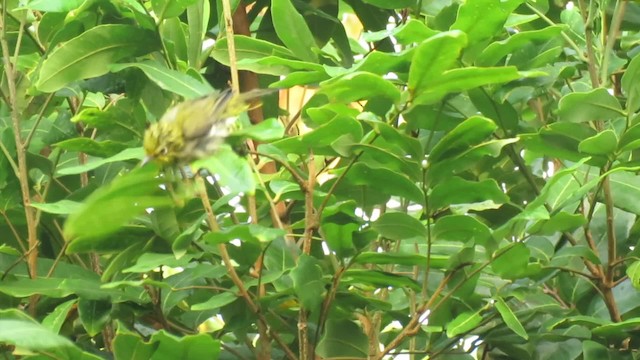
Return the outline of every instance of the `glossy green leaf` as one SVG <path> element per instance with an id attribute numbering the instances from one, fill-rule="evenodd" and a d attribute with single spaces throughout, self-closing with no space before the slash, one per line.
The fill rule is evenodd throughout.
<path id="1" fill-rule="evenodd" d="M 143 71 L 146 76 L 157 85 L 164 90 L 172 92 L 186 99 L 191 99 L 211 94 L 214 90 L 209 84 L 182 72 L 164 67 L 155 62 L 147 61 L 143 62 L 119 64 L 110 67 L 110 71 L 117 72 L 130 68 L 136 68 Z"/>
<path id="2" fill-rule="evenodd" d="M 26 9 L 35 10 L 45 12 L 63 12 L 65 13 L 73 10 L 77 8 L 85 2 L 82 0 L 31 0 L 22 6 Z"/>
<path id="3" fill-rule="evenodd" d="M 469 43 L 473 44 L 490 38 L 502 30 L 508 17 L 523 1 L 521 0 L 496 1 L 490 0 L 469 0 L 460 5 L 455 23 L 451 27 L 452 30 L 460 30 L 466 33 L 469 39 Z"/>
<path id="4" fill-rule="evenodd" d="M 103 159 L 93 159 L 82 165 L 76 165 L 57 169 L 57 174 L 62 175 L 70 175 L 79 174 L 90 171 L 107 164 L 129 160 L 141 161 L 144 157 L 144 150 L 139 146 L 138 148 L 129 148 L 111 157 Z"/>
<path id="5" fill-rule="evenodd" d="M 42 325 L 55 333 L 59 333 L 60 330 L 67 319 L 71 310 L 77 305 L 78 300 L 72 299 L 60 304 L 56 306 L 54 310 L 45 317 L 42 321 Z"/>
<path id="6" fill-rule="evenodd" d="M 431 86 L 414 99 L 415 104 L 432 104 L 437 102 L 448 94 L 461 92 L 482 86 L 504 83 L 529 77 L 538 77 L 547 75 L 541 72 L 519 72 L 516 67 L 469 67 L 445 71 L 441 76 L 436 78 Z"/>
<path id="7" fill-rule="evenodd" d="M 624 113 L 617 99 L 606 90 L 607 89 L 599 88 L 588 92 L 582 93 L 571 93 L 564 96 L 559 103 L 558 113 L 560 121 L 575 122 L 579 122 L 600 121 L 609 120 L 624 116 Z"/>
<path id="8" fill-rule="evenodd" d="M 87 332 L 91 336 L 95 336 L 101 332 L 110 319 L 110 315 L 112 310 L 112 304 L 110 300 L 92 300 L 80 298 L 78 302 L 78 311 L 81 322 Z"/>
<path id="9" fill-rule="evenodd" d="M 445 135 L 434 147 L 429 155 L 429 161 L 434 162 L 443 161 L 457 154 L 466 150 L 471 146 L 479 143 L 491 135 L 497 128 L 494 122 L 490 119 L 478 116 L 474 116 L 469 118 Z"/>
<path id="10" fill-rule="evenodd" d="M 626 272 L 627 275 L 636 289 L 640 289 L 640 261 L 636 261 L 627 267 Z"/>
<path id="11" fill-rule="evenodd" d="M 109 72 L 112 63 L 128 58 L 146 54 L 156 49 L 157 45 L 154 33 L 130 25 L 110 24 L 93 27 L 79 36 L 63 44 L 50 53 L 42 64 L 35 86 L 42 92 L 54 92 L 68 85 L 73 81 L 100 76 Z"/>
<path id="12" fill-rule="evenodd" d="M 81 209 L 69 216 L 64 226 L 65 238 L 69 241 L 79 238 L 99 238 L 114 232 L 138 215 L 142 214 L 148 208 L 170 206 L 172 201 L 167 192 L 162 191 L 159 186 L 165 181 L 156 177 L 154 169 L 150 167 L 136 169 L 129 173 L 117 178 L 107 186 L 97 190 L 85 200 Z"/>
<path id="13" fill-rule="evenodd" d="M 477 312 L 464 312 L 456 317 L 450 322 L 446 325 L 447 329 L 446 333 L 447 337 L 451 338 L 465 333 L 475 328 L 480 324 L 482 320 L 482 316 Z"/>
<path id="14" fill-rule="evenodd" d="M 323 272 L 319 261 L 313 257 L 303 254 L 298 259 L 298 263 L 296 267 L 292 269 L 290 275 L 293 281 L 293 288 L 302 305 L 306 309 L 312 311 L 318 311 L 324 297 L 325 286 L 323 280 Z"/>
<path id="15" fill-rule="evenodd" d="M 551 235 L 567 231 L 570 232 L 587 223 L 587 221 L 582 214 L 571 214 L 561 210 L 559 213 L 553 215 L 550 219 L 541 221 L 529 229 L 530 233 L 534 234 Z"/>
<path id="16" fill-rule="evenodd" d="M 33 351 L 48 351 L 61 348 L 74 348 L 75 346 L 71 341 L 55 333 L 43 326 L 33 321 L 6 319 L 0 319 L 0 341 Z"/>
<path id="17" fill-rule="evenodd" d="M 170 334 L 163 330 L 156 332 L 146 341 L 136 333 L 123 329 L 123 325 L 119 325 L 114 342 L 114 352 L 117 359 L 128 359 L 137 360 L 158 358 L 159 359 L 183 359 L 187 360 L 206 359 L 217 359 L 220 352 L 220 341 L 215 339 L 208 334 L 187 335 L 182 337 L 178 337 Z"/>
<path id="18" fill-rule="evenodd" d="M 267 142 L 279 139 L 281 139 L 284 135 L 285 128 L 279 120 L 274 118 L 269 118 L 257 124 L 246 127 L 234 132 L 229 138 L 236 137 L 248 138 L 260 141 Z"/>
<path id="19" fill-rule="evenodd" d="M 206 169 L 211 173 L 219 176 L 220 185 L 227 187 L 233 193 L 240 193 L 253 194 L 255 190 L 256 186 L 252 171 L 247 159 L 239 156 L 229 147 L 225 146 L 218 150 L 214 156 L 198 160 L 192 164 L 192 168 L 199 169 Z"/>
<path id="20" fill-rule="evenodd" d="M 388 169 L 376 168 L 371 168 L 364 164 L 360 163 L 356 163 L 348 172 L 345 179 L 349 184 L 359 186 L 373 186 L 381 181 L 386 182 L 389 186 L 379 189 L 380 192 L 390 195 L 394 195 L 403 197 L 418 203 L 422 203 L 424 197 L 423 193 L 419 187 L 405 175 L 397 173 Z"/>
<path id="21" fill-rule="evenodd" d="M 355 283 L 362 283 L 381 288 L 391 287 L 404 288 L 404 287 L 419 291 L 420 287 L 418 283 L 409 277 L 381 271 L 373 270 L 349 269 L 345 273 L 343 281 L 348 284 Z"/>
<path id="22" fill-rule="evenodd" d="M 555 37 L 560 36 L 561 32 L 567 27 L 560 25 L 556 25 L 537 30 L 519 32 L 509 37 L 505 40 L 495 42 L 486 47 L 476 59 L 476 65 L 481 66 L 494 66 L 503 58 L 512 53 L 532 43 L 547 41 Z"/>
<path id="23" fill-rule="evenodd" d="M 151 4 L 154 11 L 160 19 L 165 19 L 179 16 L 185 11 L 187 7 L 193 4 L 196 0 L 152 0 Z"/>
<path id="24" fill-rule="evenodd" d="M 486 245 L 491 238 L 491 232 L 488 227 L 473 217 L 466 215 L 448 215 L 437 220 L 434 226 L 432 235 L 436 241 L 457 241 L 465 243 L 469 241 L 474 241 L 481 245 Z"/>
<path id="25" fill-rule="evenodd" d="M 526 340 L 530 339 L 526 331 L 514 313 L 505 301 L 500 297 L 498 297 L 495 302 L 495 306 L 506 325 L 515 333 L 519 336 Z"/>
<path id="26" fill-rule="evenodd" d="M 452 68 L 458 60 L 460 53 L 467 43 L 467 37 L 464 32 L 456 31 L 451 31 L 438 34 L 427 39 L 418 46 L 414 54 L 409 73 L 409 77 L 408 86 L 414 97 L 417 97 L 436 83 L 438 77 L 442 76 L 443 72 Z"/>
<path id="27" fill-rule="evenodd" d="M 199 311 L 213 309 L 218 309 L 233 302 L 239 298 L 234 294 L 229 292 L 225 292 L 215 295 L 211 296 L 208 300 L 202 303 L 198 303 L 191 306 L 191 310 L 195 311 Z"/>
<path id="28" fill-rule="evenodd" d="M 392 253 L 364 252 L 362 252 L 353 261 L 357 263 L 368 264 L 391 264 L 409 266 L 423 266 L 427 264 L 427 256 L 416 254 Z"/>
<path id="29" fill-rule="evenodd" d="M 56 147 L 69 151 L 82 152 L 90 156 L 103 157 L 109 157 L 115 155 L 120 152 L 125 150 L 128 146 L 126 144 L 109 140 L 101 141 L 96 141 L 92 139 L 83 137 L 81 138 L 75 138 L 62 141 L 55 144 Z"/>
<path id="30" fill-rule="evenodd" d="M 427 234 L 427 231 L 424 225 L 417 219 L 405 213 L 399 212 L 387 212 L 374 222 L 372 226 L 380 235 L 386 238 L 394 240 L 404 240 L 414 238 L 426 238 Z"/>
<path id="31" fill-rule="evenodd" d="M 257 61 L 272 56 L 287 59 L 296 59 L 295 55 L 287 48 L 267 41 L 258 39 L 251 37 L 239 35 L 235 35 L 234 40 L 236 48 L 236 55 L 238 60 L 243 61 L 247 59 L 253 59 Z M 227 40 L 223 38 L 216 42 L 214 48 L 211 53 L 212 57 L 223 64 L 229 65 L 229 58 L 227 44 Z"/>
<path id="32" fill-rule="evenodd" d="M 527 269 L 527 266 L 529 262 L 529 249 L 522 243 L 514 243 L 500 249 L 494 254 L 492 263 L 491 264 L 491 268 L 500 276 L 507 279 L 516 279 L 524 274 Z"/>
<path id="33" fill-rule="evenodd" d="M 640 124 L 636 124 L 623 133 L 620 139 L 618 146 L 621 151 L 625 151 L 634 150 L 640 147 Z"/>
<path id="34" fill-rule="evenodd" d="M 389 9 L 401 9 L 410 7 L 415 6 L 416 0 L 399 0 L 391 2 L 384 0 L 362 0 L 366 3 L 373 5 L 377 7 Z"/>
<path id="35" fill-rule="evenodd" d="M 368 354 L 368 337 L 364 334 L 362 329 L 354 322 L 348 320 L 328 318 L 325 331 L 320 340 L 316 349 L 317 354 L 324 358 L 351 358 L 355 359 L 366 358 Z"/>
<path id="36" fill-rule="evenodd" d="M 622 77 L 621 85 L 624 92 L 628 99 L 626 107 L 628 112 L 636 112 L 640 107 L 640 87 L 638 84 L 640 81 L 640 58 L 636 55 L 631 60 L 627 68 Z"/>
<path id="37" fill-rule="evenodd" d="M 82 203 L 77 202 L 69 200 L 63 200 L 53 203 L 32 203 L 31 206 L 40 210 L 47 213 L 55 214 L 66 215 L 77 212 L 80 208 L 81 210 Z"/>
<path id="38" fill-rule="evenodd" d="M 356 101 L 378 97 L 383 97 L 395 102 L 400 101 L 400 90 L 391 82 L 382 78 L 381 76 L 363 72 L 355 72 L 339 78 L 329 80 L 321 84 L 322 88 L 322 93 L 326 94 L 331 100 L 349 103 Z"/>
<path id="39" fill-rule="evenodd" d="M 597 134 L 596 136 L 588 138 L 580 142 L 578 146 L 578 150 L 583 153 L 599 155 L 608 155 L 612 153 L 616 150 L 617 146 L 617 137 L 614 131 L 610 129 L 607 129 Z"/>
<path id="40" fill-rule="evenodd" d="M 306 61 L 314 62 L 318 62 L 318 54 L 313 50 L 317 48 L 313 35 L 301 14 L 296 9 L 290 0 L 273 0 L 271 6 L 274 27 L 277 34 L 284 44 L 288 48 L 299 58 Z"/>
<path id="41" fill-rule="evenodd" d="M 460 204 L 475 203 L 491 201 L 497 204 L 502 204 L 509 201 L 509 198 L 493 179 L 489 179 L 479 182 L 468 181 L 459 177 L 452 177 L 449 181 L 438 184 L 434 187 L 430 195 L 430 206 L 435 209 L 444 208 L 453 204 Z"/>

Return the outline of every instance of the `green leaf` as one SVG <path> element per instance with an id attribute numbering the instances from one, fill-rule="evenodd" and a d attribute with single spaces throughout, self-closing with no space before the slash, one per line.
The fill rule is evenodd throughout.
<path id="1" fill-rule="evenodd" d="M 487 246 L 488 241 L 492 239 L 491 231 L 488 227 L 470 215 L 447 215 L 437 220 L 432 231 L 432 235 L 436 241 L 454 241 L 466 243 L 470 241 L 474 241 L 479 245 Z"/>
<path id="2" fill-rule="evenodd" d="M 126 149 L 127 145 L 123 143 L 109 140 L 101 141 L 96 141 L 92 139 L 83 137 L 79 137 L 62 141 L 54 144 L 56 147 L 67 151 L 82 152 L 90 156 L 103 157 L 110 157 Z"/>
<path id="3" fill-rule="evenodd" d="M 22 8 L 33 10 L 45 12 L 61 12 L 66 13 L 76 9 L 82 5 L 86 1 L 82 0 L 31 0 L 26 3 Z"/>
<path id="4" fill-rule="evenodd" d="M 43 62 L 35 86 L 42 92 L 54 92 L 66 86 L 73 81 L 95 77 L 108 73 L 113 63 L 123 59 L 147 54 L 157 48 L 157 41 L 154 33 L 131 25 L 110 24 L 93 27 L 72 40 L 66 42 L 53 50 Z"/>
<path id="5" fill-rule="evenodd" d="M 315 74 L 318 76 L 328 77 L 323 67 L 319 64 L 305 61 L 295 60 L 273 56 L 267 56 L 260 58 L 248 58 L 239 60 L 237 65 L 238 69 L 251 71 L 256 73 L 274 75 L 279 76 L 291 74 L 299 71 L 305 74 Z"/>
<path id="6" fill-rule="evenodd" d="M 483 68 L 477 67 L 469 67 L 445 71 L 440 77 L 436 78 L 431 86 L 414 99 L 414 105 L 436 103 L 448 94 L 460 92 L 487 85 L 504 83 L 529 77 L 539 77 L 547 74 L 540 72 L 519 72 L 516 67 L 509 66 L 507 67 L 487 67 Z"/>
<path id="7" fill-rule="evenodd" d="M 606 90 L 607 89 L 599 88 L 588 92 L 582 93 L 571 93 L 564 96 L 559 102 L 558 115 L 560 121 L 573 122 L 585 122 L 611 120 L 625 115 L 617 99 Z"/>
<path id="8" fill-rule="evenodd" d="M 436 83 L 436 79 L 442 75 L 444 71 L 451 69 L 455 65 L 462 50 L 467 45 L 467 37 L 465 33 L 458 31 L 451 31 L 438 34 L 427 39 L 418 46 L 415 52 L 409 73 L 408 86 L 414 97 L 417 97 Z"/>
<path id="9" fill-rule="evenodd" d="M 603 325 L 597 327 L 592 329 L 592 333 L 597 336 L 601 336 L 607 338 L 623 338 L 629 336 L 630 333 L 640 330 L 640 318 L 636 317 L 634 318 L 626 319 L 620 322 Z"/>
<path id="10" fill-rule="evenodd" d="M 69 200 L 63 200 L 53 203 L 31 203 L 31 206 L 40 210 L 44 212 L 53 214 L 66 215 L 77 212 L 82 206 L 82 203 L 77 202 Z"/>
<path id="11" fill-rule="evenodd" d="M 272 56 L 287 59 L 295 59 L 295 55 L 287 48 L 268 41 L 258 39 L 251 37 L 239 35 L 234 35 L 234 39 L 236 48 L 236 55 L 238 60 L 242 61 L 246 61 L 246 59 L 253 59 L 257 61 Z M 212 57 L 223 64 L 228 66 L 230 65 L 226 37 L 216 42 L 214 49 L 211 53 Z"/>
<path id="12" fill-rule="evenodd" d="M 107 164 L 129 160 L 134 160 L 141 161 L 144 157 L 144 150 L 140 147 L 135 148 L 128 148 L 115 155 L 105 159 L 92 159 L 85 164 L 66 167 L 57 169 L 57 175 L 74 175 L 88 172 Z"/>
<path id="13" fill-rule="evenodd" d="M 11 344 L 21 348 L 33 351 L 47 351 L 59 348 L 73 348 L 75 347 L 71 341 L 53 332 L 40 324 L 30 321 L 22 320 L 4 319 L 0 319 L 0 342 Z"/>
<path id="14" fill-rule="evenodd" d="M 149 61 L 143 62 L 119 64 L 111 66 L 109 71 L 118 72 L 130 68 L 137 68 L 143 71 L 147 77 L 162 89 L 172 92 L 186 99 L 192 99 L 211 94 L 214 90 L 209 84 L 182 72 L 164 67 L 155 62 Z"/>
<path id="15" fill-rule="evenodd" d="M 269 118 L 257 124 L 249 126 L 233 132 L 233 133 L 229 138 L 235 137 L 248 138 L 263 142 L 268 142 L 280 139 L 284 137 L 285 128 L 279 120 L 275 118 Z"/>
<path id="16" fill-rule="evenodd" d="M 578 146 L 578 150 L 583 153 L 599 155 L 610 155 L 616 150 L 617 146 L 617 137 L 615 133 L 612 129 L 608 129 L 601 132 L 594 136 L 581 141 Z"/>
<path id="17" fill-rule="evenodd" d="M 108 185 L 97 190 L 86 199 L 81 209 L 69 216 L 64 226 L 65 238 L 69 241 L 79 238 L 99 238 L 111 234 L 136 216 L 144 213 L 145 209 L 150 208 L 169 206 L 173 203 L 167 192 L 160 189 L 160 185 L 164 183 L 164 180 L 156 176 L 156 170 L 148 166 L 143 168 L 139 168 L 117 178 Z"/>
<path id="18" fill-rule="evenodd" d="M 198 0 L 152 0 L 151 3 L 154 13 L 161 19 L 165 19 L 180 16 L 186 9 L 189 6 L 196 2 Z"/>
<path id="19" fill-rule="evenodd" d="M 439 184 L 434 187 L 430 195 L 430 206 L 435 209 L 444 208 L 453 204 L 459 204 L 476 203 L 488 201 L 492 201 L 496 204 L 502 204 L 509 201 L 508 196 L 504 193 L 495 180 L 491 179 L 484 180 L 480 182 L 468 181 L 459 177 L 453 177 L 447 181 Z"/>
<path id="20" fill-rule="evenodd" d="M 477 327 L 482 321 L 482 317 L 479 312 L 465 312 L 455 317 L 451 322 L 449 322 L 446 327 L 446 333 L 447 337 L 451 338 L 465 333 Z"/>
<path id="21" fill-rule="evenodd" d="M 72 299 L 56 306 L 54 310 L 50 313 L 43 319 L 42 324 L 44 326 L 55 333 L 59 333 L 63 325 L 68 318 L 70 311 L 76 306 L 78 299 Z"/>
<path id="22" fill-rule="evenodd" d="M 115 358 L 120 359 L 142 360 L 145 359 L 182 359 L 187 360 L 210 359 L 217 359 L 220 352 L 220 341 L 205 333 L 194 335 L 187 335 L 179 337 L 170 334 L 163 330 L 153 333 L 148 342 L 144 341 L 138 334 L 126 330 L 120 323 L 113 343 Z"/>
<path id="23" fill-rule="evenodd" d="M 377 231 L 383 237 L 393 240 L 403 240 L 410 239 L 415 237 L 424 239 L 427 235 L 427 231 L 424 225 L 417 219 L 405 213 L 397 212 L 387 212 L 372 224 L 373 229 Z"/>
<path id="24" fill-rule="evenodd" d="M 471 146 L 479 143 L 491 135 L 497 128 L 494 122 L 490 119 L 478 116 L 473 116 L 466 120 L 449 132 L 434 146 L 429 155 L 429 162 L 434 162 L 443 161 L 460 153 L 466 150 Z"/>
<path id="25" fill-rule="evenodd" d="M 211 296 L 207 301 L 200 303 L 194 304 L 190 307 L 192 311 L 201 311 L 205 310 L 218 309 L 233 302 L 239 298 L 232 293 L 228 292 L 224 292 L 219 294 Z"/>
<path id="26" fill-rule="evenodd" d="M 392 1 L 382 0 L 363 0 L 363 2 L 373 5 L 380 8 L 389 9 L 400 9 L 409 8 L 415 6 L 416 0 L 396 0 Z"/>
<path id="27" fill-rule="evenodd" d="M 506 279 L 516 279 L 522 276 L 527 269 L 530 254 L 528 248 L 522 243 L 513 243 L 500 249 L 494 254 L 492 263 L 491 264 L 491 268 L 500 276 Z"/>
<path id="28" fill-rule="evenodd" d="M 240 194 L 238 193 L 254 194 L 256 186 L 254 177 L 250 166 L 247 159 L 240 157 L 228 146 L 223 146 L 212 156 L 195 161 L 191 167 L 195 169 L 206 169 L 219 176 L 220 185 L 228 187 L 231 193 Z"/>
<path id="29" fill-rule="evenodd" d="M 322 268 L 318 260 L 311 256 L 303 254 L 298 258 L 298 264 L 291 271 L 290 275 L 293 281 L 293 288 L 302 305 L 306 309 L 314 312 L 319 310 L 324 297 L 323 294 L 325 292 Z"/>
<path id="30" fill-rule="evenodd" d="M 409 277 L 398 275 L 392 273 L 374 270 L 348 269 L 343 278 L 343 282 L 349 284 L 368 284 L 380 288 L 393 287 L 402 288 L 406 287 L 416 291 L 420 291 L 420 285 L 414 280 Z"/>
<path id="31" fill-rule="evenodd" d="M 370 186 L 374 187 L 382 182 L 388 184 L 383 188 L 379 188 L 380 192 L 390 195 L 394 195 L 403 197 L 418 203 L 423 203 L 424 197 L 422 190 L 404 174 L 400 174 L 388 169 L 378 168 L 369 168 L 366 164 L 356 163 L 349 171 L 345 178 L 349 184 L 361 186 Z"/>
<path id="32" fill-rule="evenodd" d="M 630 62 L 623 74 L 621 83 L 623 91 L 627 97 L 627 102 L 626 107 L 628 112 L 633 113 L 640 109 L 640 57 L 636 54 Z"/>
<path id="33" fill-rule="evenodd" d="M 363 264 L 372 264 L 385 265 L 390 264 L 408 266 L 425 266 L 427 263 L 427 257 L 423 255 L 415 254 L 393 253 L 364 252 L 363 252 L 353 259 L 353 262 Z"/>
<path id="34" fill-rule="evenodd" d="M 326 358 L 350 358 L 355 359 L 366 358 L 368 354 L 368 339 L 361 328 L 353 322 L 348 320 L 329 318 L 326 323 L 325 331 L 320 340 L 316 349 L 317 355 Z"/>
<path id="35" fill-rule="evenodd" d="M 500 296 L 496 298 L 495 306 L 506 325 L 515 333 L 519 336 L 528 341 L 529 337 L 521 323 L 507 304 Z"/>
<path id="36" fill-rule="evenodd" d="M 318 56 L 314 49 L 318 50 L 313 35 L 301 14 L 295 8 L 290 0 L 272 0 L 271 9 L 273 21 L 273 25 L 278 36 L 287 47 L 299 58 L 306 61 L 314 62 L 318 62 Z"/>
<path id="37" fill-rule="evenodd" d="M 400 100 L 400 90 L 391 82 L 382 78 L 381 76 L 369 73 L 361 72 L 356 72 L 340 77 L 331 79 L 321 84 L 321 93 L 325 94 L 334 102 L 341 101 L 339 102 L 349 103 L 365 99 L 369 99 L 379 97 L 383 97 L 388 99 L 395 103 Z"/>
<path id="38" fill-rule="evenodd" d="M 136 264 L 128 268 L 122 269 L 122 273 L 143 273 L 151 271 L 164 266 L 171 267 L 173 268 L 186 266 L 193 257 L 185 256 L 179 259 L 176 258 L 173 254 L 167 253 L 168 254 L 146 252 L 137 259 Z"/>
<path id="39" fill-rule="evenodd" d="M 618 146 L 620 151 L 625 151 L 634 150 L 640 147 L 640 124 L 636 124 L 623 133 L 619 142 Z"/>
<path id="40" fill-rule="evenodd" d="M 555 254 L 551 260 L 551 265 L 558 266 L 565 266 L 568 264 L 570 264 L 573 259 L 580 258 L 588 260 L 593 263 L 597 265 L 601 264 L 600 260 L 596 254 L 591 248 L 585 245 L 577 245 L 573 246 L 566 246 L 561 249 Z"/>
<path id="41" fill-rule="evenodd" d="M 566 29 L 566 25 L 554 25 L 537 30 L 525 31 L 519 32 L 510 36 L 505 40 L 495 42 L 486 47 L 476 59 L 476 66 L 494 66 L 503 58 L 533 43 L 539 43 L 548 41 L 561 35 L 562 31 Z"/>
<path id="42" fill-rule="evenodd" d="M 112 304 L 110 300 L 92 300 L 80 298 L 78 302 L 78 307 L 79 317 L 85 329 L 90 336 L 95 336 L 101 332 L 105 325 L 109 322 L 112 309 Z"/>
<path id="43" fill-rule="evenodd" d="M 489 0 L 467 0 L 460 6 L 455 23 L 451 26 L 451 30 L 462 30 L 468 35 L 470 44 L 474 44 L 492 37 L 499 32 L 503 30 L 504 24 L 509 16 L 524 0 L 517 0 L 497 1 Z"/>
<path id="44" fill-rule="evenodd" d="M 640 289 L 640 261 L 636 261 L 627 267 L 626 272 L 627 275 L 636 289 Z"/>

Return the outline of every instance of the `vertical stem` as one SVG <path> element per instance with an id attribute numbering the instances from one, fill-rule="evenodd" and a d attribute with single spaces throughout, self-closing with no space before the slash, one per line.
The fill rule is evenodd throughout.
<path id="1" fill-rule="evenodd" d="M 25 218 L 27 226 L 27 239 L 29 251 L 27 259 L 29 273 L 31 278 L 37 278 L 38 243 L 37 234 L 37 225 L 35 219 L 35 209 L 31 207 L 31 203 L 26 155 L 27 150 L 20 134 L 20 116 L 17 103 L 16 76 L 16 69 L 11 60 L 11 54 L 6 36 L 6 19 L 7 5 L 5 0 L 2 4 L 2 15 L 0 18 L 0 45 L 2 49 L 2 54 L 7 84 L 9 92 L 9 104 L 11 111 L 12 128 L 16 145 L 18 176 L 25 214 Z M 32 297 L 31 302 L 31 311 L 34 312 L 37 299 Z M 19 32 L 24 32 L 23 27 L 21 26 Z M 20 52 L 16 49 L 16 54 Z"/>
<path id="2" fill-rule="evenodd" d="M 310 255 L 312 238 L 314 232 L 317 227 L 317 218 L 313 203 L 314 187 L 316 174 L 315 161 L 312 150 L 310 151 L 308 165 L 308 178 L 305 186 L 303 190 L 305 194 L 305 229 L 302 244 L 302 252 L 307 255 Z M 299 311 L 298 328 L 299 342 L 301 358 L 305 360 L 313 358 L 313 351 L 310 345 L 308 333 L 308 312 L 302 305 Z"/>
<path id="3" fill-rule="evenodd" d="M 231 9 L 231 5 L 229 0 L 222 0 L 223 13 L 224 17 L 225 25 L 225 36 L 227 40 L 227 45 L 229 54 L 229 58 L 231 74 L 231 86 L 234 93 L 239 93 L 239 84 L 237 64 L 234 34 L 232 14 Z M 241 6 L 241 2 L 240 4 L 237 6 Z"/>

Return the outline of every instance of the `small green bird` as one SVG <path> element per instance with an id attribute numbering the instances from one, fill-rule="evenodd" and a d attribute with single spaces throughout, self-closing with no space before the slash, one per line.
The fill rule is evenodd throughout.
<path id="1" fill-rule="evenodd" d="M 228 89 L 199 98 L 182 102 L 168 109 L 158 122 L 151 125 L 144 134 L 143 145 L 147 157 L 144 162 L 151 160 L 158 162 L 162 166 L 187 164 L 215 153 L 230 133 L 233 124 L 241 113 L 257 106 L 253 100 L 274 91 L 273 89 L 259 89 L 239 94 L 235 94 Z"/>

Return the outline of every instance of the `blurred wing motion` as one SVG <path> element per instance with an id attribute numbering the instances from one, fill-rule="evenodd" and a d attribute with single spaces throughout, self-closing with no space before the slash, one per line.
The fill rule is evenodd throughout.
<path id="1" fill-rule="evenodd" d="M 229 89 L 199 98 L 185 101 L 174 106 L 167 111 L 157 123 L 151 125 L 144 134 L 144 147 L 147 157 L 164 165 L 179 163 L 186 163 L 209 155 L 215 152 L 228 136 L 232 125 L 236 120 L 238 115 L 260 105 L 258 98 L 278 90 L 276 89 L 258 89 L 236 95 Z"/>

